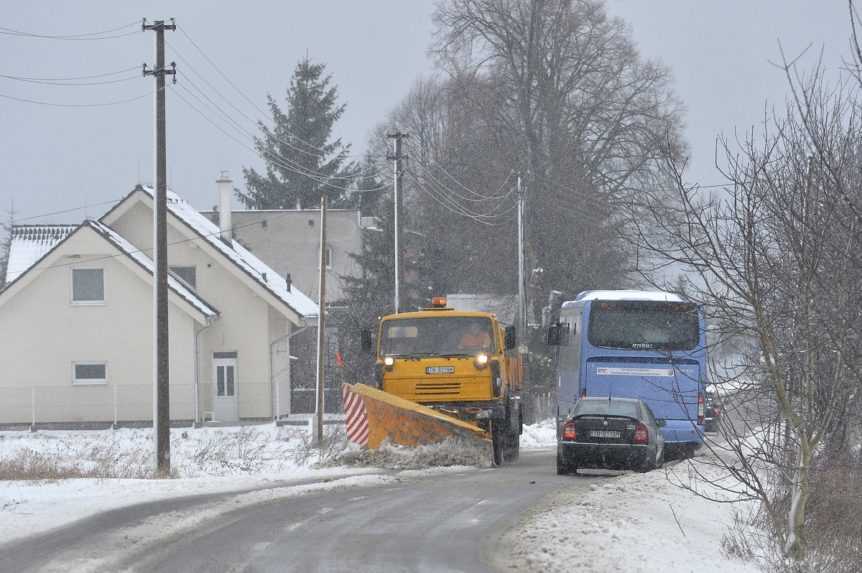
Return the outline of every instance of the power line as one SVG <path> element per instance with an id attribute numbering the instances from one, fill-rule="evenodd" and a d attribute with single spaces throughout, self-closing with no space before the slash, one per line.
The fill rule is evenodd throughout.
<path id="1" fill-rule="evenodd" d="M 106 80 L 84 81 L 67 81 L 32 79 L 24 77 L 5 74 L 0 74 L 0 78 L 15 81 L 34 84 L 62 87 L 92 86 L 114 84 L 126 82 L 139 79 L 141 77 L 137 74 L 123 78 Z"/>
<path id="2" fill-rule="evenodd" d="M 352 193 L 354 189 L 342 185 L 338 185 L 327 179 L 327 175 L 304 170 L 299 166 L 290 163 L 289 159 L 275 153 L 256 149 L 222 127 L 175 89 L 175 94 L 186 104 L 220 132 L 244 148 L 256 154 L 262 154 L 269 159 L 275 165 L 293 173 L 306 177 L 315 182 L 334 189 Z M 181 84 L 177 85 L 190 96 L 205 104 L 196 94 Z M 362 190 L 368 192 L 386 189 L 387 185 L 381 185 L 377 188 Z"/>
<path id="3" fill-rule="evenodd" d="M 131 27 L 139 25 L 141 21 L 137 20 L 132 22 L 96 32 L 90 32 L 74 34 L 53 34 L 37 33 L 0 26 L 0 35 L 56 40 L 64 40 L 79 41 L 111 39 L 129 36 L 140 32 L 138 30 L 124 33 L 116 33 Z"/>
<path id="4" fill-rule="evenodd" d="M 54 81 L 58 82 L 95 79 L 113 76 L 137 70 L 140 70 L 140 66 L 136 65 L 118 70 L 96 74 L 73 76 L 56 76 L 40 77 L 13 75 L 1 76 L 10 78 L 19 79 L 23 81 Z"/>
<path id="5" fill-rule="evenodd" d="M 155 92 L 153 91 L 130 98 L 92 103 L 61 103 L 18 97 L 0 93 L 0 98 L 6 99 L 23 103 L 27 103 L 52 107 L 67 108 L 90 108 L 105 107 L 124 104 L 136 101 L 153 95 Z"/>
<path id="6" fill-rule="evenodd" d="M 67 209 L 44 213 L 21 218 L 16 217 L 14 220 L 15 225 L 22 221 L 26 221 L 53 216 L 63 214 L 84 210 L 92 207 L 105 206 L 103 205 L 116 204 L 124 198 L 113 199 L 113 200 L 85 205 Z"/>
<path id="7" fill-rule="evenodd" d="M 187 33 L 183 27 L 178 27 L 179 30 L 201 55 L 216 71 L 238 94 L 262 114 L 263 117 L 267 117 L 268 113 L 257 104 L 242 90 L 236 85 L 226 73 L 222 71 L 220 67 L 209 57 L 195 40 Z M 312 149 L 325 154 L 326 149 L 318 146 L 302 139 L 295 134 L 291 134 L 295 139 Z"/>
<path id="8" fill-rule="evenodd" d="M 266 140 L 277 142 L 299 153 L 304 154 L 319 160 L 323 159 L 325 151 L 309 151 L 299 146 L 294 142 L 280 137 L 275 133 L 275 129 L 269 129 L 265 127 L 264 121 L 251 116 L 233 102 L 230 98 L 226 96 L 195 67 L 172 43 L 166 42 L 178 59 L 201 81 L 217 96 L 246 120 L 257 128 L 262 126 Z M 186 82 L 196 89 L 215 108 L 240 130 L 244 132 L 253 139 L 258 136 L 239 124 L 239 121 L 210 98 L 203 89 L 198 86 L 186 76 Z M 344 154 L 342 159 L 364 159 L 360 155 Z M 349 180 L 353 177 L 343 176 L 336 176 L 335 178 Z M 301 142 L 293 133 L 288 131 L 288 135 Z M 264 113 L 264 117 L 268 116 Z"/>

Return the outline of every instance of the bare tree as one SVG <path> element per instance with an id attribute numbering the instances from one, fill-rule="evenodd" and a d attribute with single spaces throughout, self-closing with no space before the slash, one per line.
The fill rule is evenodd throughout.
<path id="1" fill-rule="evenodd" d="M 759 499 L 767 527 L 776 537 L 785 568 L 815 561 L 821 565 L 831 547 L 850 548 L 855 559 L 862 555 L 857 530 L 812 543 L 810 503 L 819 482 L 837 460 L 834 453 L 846 445 L 848 410 L 860 392 L 860 345 L 862 278 L 860 222 L 856 205 L 862 205 L 862 188 L 858 177 L 862 164 L 859 127 L 860 113 L 858 91 L 846 83 L 827 85 L 820 66 L 809 77 L 798 73 L 795 62 L 784 62 L 792 93 L 785 114 L 768 116 L 761 126 L 732 141 L 720 140 L 720 167 L 728 185 L 714 196 L 684 183 L 683 166 L 672 159 L 667 165 L 675 180 L 675 202 L 655 198 L 647 207 L 648 221 L 633 219 L 646 250 L 685 269 L 688 294 L 708 307 L 720 339 L 733 338 L 750 342 L 750 350 L 733 358 L 735 363 L 714 370 L 717 383 L 741 389 L 724 424 L 724 440 L 709 444 L 718 455 L 706 462 L 721 465 L 727 476 L 714 483 L 735 499 Z"/>
<path id="2" fill-rule="evenodd" d="M 575 291 L 624 280 L 632 253 L 619 239 L 618 207 L 645 186 L 653 186 L 663 173 L 660 167 L 669 148 L 678 152 L 679 107 L 669 87 L 669 74 L 664 68 L 640 58 L 623 22 L 607 16 L 603 3 L 590 0 L 448 0 L 439 4 L 434 16 L 437 29 L 434 47 L 441 68 L 456 85 L 472 87 L 461 92 L 461 103 L 494 128 L 490 132 L 502 142 L 503 156 L 525 172 L 528 191 L 528 257 L 533 268 L 543 268 L 542 301 L 550 288 Z"/>

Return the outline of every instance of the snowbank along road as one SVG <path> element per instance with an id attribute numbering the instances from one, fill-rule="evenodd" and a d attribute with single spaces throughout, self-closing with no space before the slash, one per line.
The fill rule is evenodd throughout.
<path id="1" fill-rule="evenodd" d="M 505 531 L 544 496 L 565 486 L 571 493 L 615 478 L 607 476 L 556 477 L 553 450 L 524 452 L 519 462 L 500 469 L 452 468 L 359 475 L 318 483 L 224 495 L 175 500 L 121 509 L 0 548 L 0 570 L 7 571 L 298 571 L 357 572 L 490 571 Z"/>

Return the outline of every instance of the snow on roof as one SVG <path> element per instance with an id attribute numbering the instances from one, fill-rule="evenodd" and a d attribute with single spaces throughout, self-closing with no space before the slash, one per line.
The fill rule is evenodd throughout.
<path id="1" fill-rule="evenodd" d="M 221 240 L 219 227 L 175 193 L 169 190 L 167 194 L 167 204 L 169 211 L 180 219 L 243 270 L 299 315 L 309 318 L 318 316 L 319 310 L 318 305 L 294 285 L 288 286 L 286 279 L 264 263 L 235 240 L 228 242 Z M 151 198 L 154 191 L 152 187 L 141 187 Z"/>
<path id="2" fill-rule="evenodd" d="M 14 225 L 12 229 L 6 276 L 6 284 L 11 283 L 43 257 L 78 227 L 78 225 L 67 225 Z"/>
<path id="3" fill-rule="evenodd" d="M 579 302 L 596 300 L 609 301 L 642 301 L 665 302 L 685 302 L 678 294 L 662 291 L 617 290 L 592 290 L 582 292 L 576 297 L 575 301 L 568 301 L 563 304 L 563 308 L 568 308 Z"/>
<path id="4" fill-rule="evenodd" d="M 89 226 L 118 248 L 122 252 L 128 256 L 145 269 L 148 273 L 153 274 L 153 261 L 141 251 L 112 229 L 100 222 L 89 220 L 83 224 Z M 168 287 L 207 317 L 212 318 L 218 316 L 218 311 L 175 277 L 168 275 Z"/>

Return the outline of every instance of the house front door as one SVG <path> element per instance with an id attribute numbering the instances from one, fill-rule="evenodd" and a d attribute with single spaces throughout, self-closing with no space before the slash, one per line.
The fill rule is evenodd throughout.
<path id="1" fill-rule="evenodd" d="M 237 375 L 237 357 L 214 357 L 214 391 L 213 416 L 215 421 L 225 422 L 238 421 L 237 389 L 238 382 Z"/>

